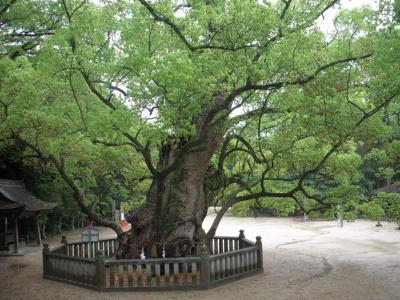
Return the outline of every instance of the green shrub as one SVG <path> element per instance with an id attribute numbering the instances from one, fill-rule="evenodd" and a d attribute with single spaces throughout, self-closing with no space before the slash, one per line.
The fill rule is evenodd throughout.
<path id="1" fill-rule="evenodd" d="M 396 222 L 400 227 L 400 194 L 398 193 L 380 193 L 373 199 L 384 209 L 387 219 L 392 222 Z"/>
<path id="2" fill-rule="evenodd" d="M 286 217 L 295 212 L 297 207 L 296 203 L 293 199 L 289 198 L 264 198 L 260 200 L 261 207 L 265 208 L 269 208 L 273 213 L 274 216 Z"/>
<path id="3" fill-rule="evenodd" d="M 381 220 L 385 215 L 385 211 L 384 210 L 377 202 L 373 201 L 367 203 L 365 203 L 359 206 L 358 209 L 362 214 L 365 218 L 372 220 L 377 221 Z"/>
<path id="4" fill-rule="evenodd" d="M 252 206 L 254 206 L 254 201 L 245 201 L 236 204 L 232 206 L 231 211 L 234 216 L 240 217 L 244 217 L 251 216 L 252 214 Z"/>

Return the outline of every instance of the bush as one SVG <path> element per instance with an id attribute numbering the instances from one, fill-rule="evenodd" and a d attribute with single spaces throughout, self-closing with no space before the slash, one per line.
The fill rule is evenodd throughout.
<path id="1" fill-rule="evenodd" d="M 297 206 L 295 201 L 293 199 L 289 198 L 264 198 L 260 200 L 261 207 L 268 208 L 272 211 L 274 216 L 286 217 L 292 214 L 296 211 Z"/>
<path id="2" fill-rule="evenodd" d="M 231 211 L 234 216 L 243 217 L 249 216 L 252 215 L 252 208 L 254 205 L 254 201 L 244 201 L 246 202 L 241 202 L 234 205 L 232 207 Z"/>
<path id="3" fill-rule="evenodd" d="M 384 210 L 377 202 L 373 201 L 370 202 L 366 203 L 365 203 L 359 206 L 358 209 L 363 216 L 368 219 L 376 221 L 380 221 L 385 215 L 385 211 Z"/>
<path id="4" fill-rule="evenodd" d="M 379 193 L 374 199 L 383 209 L 385 212 L 388 221 L 395 222 L 400 226 L 400 194 L 398 193 Z"/>
<path id="5" fill-rule="evenodd" d="M 234 216 L 242 217 L 251 216 L 253 215 L 253 210 L 258 208 L 261 209 L 266 209 L 271 212 L 273 216 L 283 217 L 287 217 L 295 212 L 297 207 L 296 203 L 293 199 L 289 198 L 263 198 L 257 203 L 255 200 L 242 202 L 237 204 L 233 205 L 231 211 Z"/>

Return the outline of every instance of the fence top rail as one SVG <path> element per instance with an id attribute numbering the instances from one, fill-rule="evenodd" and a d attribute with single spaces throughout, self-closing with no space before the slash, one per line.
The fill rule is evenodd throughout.
<path id="1" fill-rule="evenodd" d="M 165 259 L 161 258 L 139 259 L 109 259 L 105 260 L 105 264 L 108 265 L 132 264 L 142 264 L 163 263 L 183 263 L 198 262 L 202 261 L 200 257 L 179 257 L 175 258 L 167 258 Z"/>
<path id="2" fill-rule="evenodd" d="M 250 245 L 254 246 L 255 244 L 255 243 L 247 239 L 243 238 L 240 239 L 240 240 Z"/>
<path id="3" fill-rule="evenodd" d="M 213 239 L 228 239 L 233 240 L 237 240 L 241 239 L 239 237 L 229 236 L 214 236 Z"/>
<path id="4" fill-rule="evenodd" d="M 258 250 L 258 247 L 256 246 L 252 246 L 250 247 L 244 248 L 237 250 L 226 252 L 223 253 L 210 255 L 210 260 L 219 258 L 223 257 L 227 257 L 232 256 L 238 254 L 246 253 L 251 251 Z"/>
<path id="5" fill-rule="evenodd" d="M 67 245 L 85 244 L 92 243 L 96 243 L 110 241 L 117 241 L 117 238 L 110 238 L 106 239 L 100 239 L 97 241 L 77 241 L 67 242 Z"/>
<path id="6" fill-rule="evenodd" d="M 63 244 L 56 246 L 49 250 L 51 251 L 48 252 L 53 253 L 57 251 L 61 250 L 66 246 Z"/>
<path id="7" fill-rule="evenodd" d="M 50 257 L 58 258 L 63 259 L 75 261 L 90 263 L 95 263 L 95 259 L 93 258 L 88 258 L 78 257 L 70 256 L 62 254 L 54 253 L 48 253 L 47 256 Z"/>

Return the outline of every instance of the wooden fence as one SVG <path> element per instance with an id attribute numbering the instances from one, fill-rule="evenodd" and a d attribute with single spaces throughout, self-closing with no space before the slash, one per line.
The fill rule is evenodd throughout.
<path id="1" fill-rule="evenodd" d="M 103 291 L 130 290 L 206 289 L 229 281 L 259 273 L 263 271 L 262 247 L 261 238 L 257 236 L 257 241 L 254 243 L 244 238 L 243 230 L 238 237 L 214 237 L 207 247 L 202 246 L 200 256 L 159 259 L 116 259 L 112 258 L 118 246 L 117 239 L 101 240 L 97 242 L 78 242 L 68 243 L 64 238 L 61 245 L 49 251 L 48 244 L 43 245 L 43 274 L 44 278 L 71 283 Z"/>

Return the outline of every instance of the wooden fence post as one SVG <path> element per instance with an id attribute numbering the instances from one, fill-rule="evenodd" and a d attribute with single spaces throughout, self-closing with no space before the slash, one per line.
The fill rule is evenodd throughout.
<path id="1" fill-rule="evenodd" d="M 103 250 L 96 250 L 96 284 L 98 289 L 100 290 L 104 288 L 105 288 L 106 284 L 105 263 L 105 259 L 104 255 Z"/>
<path id="2" fill-rule="evenodd" d="M 201 267 L 201 283 L 205 288 L 209 288 L 210 284 L 210 259 L 208 250 L 205 244 L 203 244 L 200 249 Z"/>
<path id="3" fill-rule="evenodd" d="M 244 230 L 242 229 L 240 230 L 239 231 L 239 249 L 242 249 L 243 247 L 243 243 L 242 239 L 245 239 Z"/>
<path id="4" fill-rule="evenodd" d="M 261 236 L 257 236 L 255 245 L 256 245 L 258 249 L 257 254 L 257 267 L 262 270 L 263 270 L 263 252 L 262 247 Z"/>
<path id="5" fill-rule="evenodd" d="M 47 277 L 46 276 L 48 272 L 49 268 L 48 256 L 47 256 L 49 252 L 49 247 L 48 243 L 43 243 L 42 255 L 43 271 L 43 277 Z"/>

